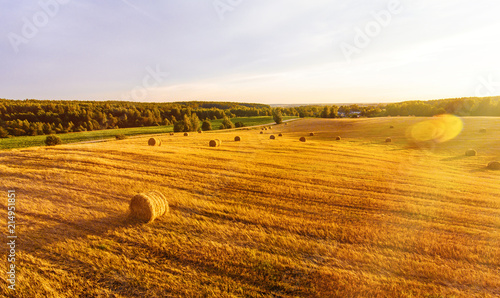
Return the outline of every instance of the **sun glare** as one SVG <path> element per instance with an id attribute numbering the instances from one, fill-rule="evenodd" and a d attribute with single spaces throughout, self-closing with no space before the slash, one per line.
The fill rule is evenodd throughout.
<path id="1" fill-rule="evenodd" d="M 461 132 L 463 128 L 463 124 L 462 120 L 458 117 L 453 115 L 441 115 L 433 118 L 433 119 L 420 122 L 416 124 L 409 128 L 408 133 L 409 137 L 415 141 L 420 142 L 433 141 L 437 143 L 442 143 L 453 139 L 458 136 Z"/>

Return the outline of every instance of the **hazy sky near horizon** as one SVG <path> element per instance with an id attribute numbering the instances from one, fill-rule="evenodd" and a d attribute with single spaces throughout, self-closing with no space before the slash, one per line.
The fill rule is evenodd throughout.
<path id="1" fill-rule="evenodd" d="M 0 98 L 19 99 L 47 99 L 161 101 L 205 100 L 271 103 L 317 103 L 380 102 L 457 97 L 500 95 L 500 2 L 493 0 L 350 0 L 316 0 L 306 1 L 284 0 L 177 0 L 165 1 L 135 0 L 89 1 L 60 0 L 18 1 L 0 0 Z"/>

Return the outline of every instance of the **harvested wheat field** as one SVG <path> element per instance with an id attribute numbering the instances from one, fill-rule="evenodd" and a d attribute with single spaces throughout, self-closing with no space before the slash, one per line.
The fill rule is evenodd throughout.
<path id="1" fill-rule="evenodd" d="M 25 149 L 0 152 L 0 184 L 3 190 L 16 189 L 18 220 L 18 256 L 17 297 L 499 297 L 500 290 L 500 171 L 488 170 L 488 162 L 500 159 L 500 118 L 401 118 L 393 117 L 372 119 L 304 119 L 275 127 L 285 135 L 277 142 L 257 133 L 258 129 L 237 131 L 244 142 L 234 142 L 234 132 L 210 132 L 191 138 L 178 138 L 162 134 L 162 147 L 148 147 L 148 137 L 130 138 L 126 140 Z M 169 212 L 146 225 L 128 220 L 130 198 L 148 190 L 158 190 L 168 201 Z M 214 138 L 225 144 L 215 150 L 206 145 Z M 439 121 L 447 124 L 448 130 L 432 131 Z M 312 131 L 316 135 L 304 144 L 299 138 Z M 464 156 L 471 147 L 481 153 L 476 156 Z M 388 134 L 393 138 L 393 143 L 384 143 Z M 340 133 L 343 142 L 334 141 Z M 2 209 L 6 210 L 6 200 L 2 200 Z M 1 296 L 7 295 L 3 286 Z"/>

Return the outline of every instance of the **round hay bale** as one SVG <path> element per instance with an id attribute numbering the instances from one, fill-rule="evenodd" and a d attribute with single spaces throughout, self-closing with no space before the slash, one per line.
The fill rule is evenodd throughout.
<path id="1" fill-rule="evenodd" d="M 171 131 L 170 136 L 174 136 L 174 133 L 172 132 Z"/>
<path id="2" fill-rule="evenodd" d="M 278 136 L 281 137 L 284 135 L 281 133 L 280 132 Z"/>
<path id="3" fill-rule="evenodd" d="M 489 161 L 487 168 L 491 170 L 500 170 L 500 162 L 495 161 L 491 161 L 490 163 Z"/>
<path id="4" fill-rule="evenodd" d="M 276 138 L 273 134 L 272 136 L 271 134 L 270 139 L 274 140 Z"/>
<path id="5" fill-rule="evenodd" d="M 312 132 L 308 135 L 313 136 L 314 136 L 314 133 Z"/>
<path id="6" fill-rule="evenodd" d="M 385 142 L 389 143 L 392 142 L 392 138 L 388 137 L 389 138 L 386 138 Z"/>
<path id="7" fill-rule="evenodd" d="M 146 193 L 141 193 L 134 196 L 130 202 L 129 208 L 131 217 L 140 221 L 148 223 L 161 216 L 169 212 L 169 207 L 168 202 L 165 196 L 161 193 L 157 191 L 150 191 Z"/>
<path id="8" fill-rule="evenodd" d="M 486 133 L 487 130 L 484 128 L 482 128 L 478 131 L 481 133 Z"/>
<path id="9" fill-rule="evenodd" d="M 201 133 L 199 134 L 203 133 L 202 130 L 198 130 L 198 133 Z"/>
<path id="10" fill-rule="evenodd" d="M 269 129 L 265 128 L 263 129 L 267 131 Z"/>
<path id="11" fill-rule="evenodd" d="M 306 138 L 305 137 L 301 137 L 299 140 L 302 142 L 306 142 Z"/>
<path id="12" fill-rule="evenodd" d="M 465 152 L 465 156 L 476 156 L 477 154 L 476 150 L 470 149 Z"/>
<path id="13" fill-rule="evenodd" d="M 340 135 L 339 137 L 338 135 L 336 138 L 337 141 L 340 141 L 341 139 Z"/>
<path id="14" fill-rule="evenodd" d="M 184 135 L 185 136 L 189 136 L 189 133 L 185 132 Z"/>
<path id="15" fill-rule="evenodd" d="M 209 142 L 209 146 L 212 147 L 219 147 L 221 145 L 221 141 L 218 139 L 213 139 L 215 140 L 212 140 Z"/>
<path id="16" fill-rule="evenodd" d="M 285 123 L 285 125 L 288 125 L 288 123 Z"/>
<path id="17" fill-rule="evenodd" d="M 395 127 L 391 125 L 390 128 L 393 129 Z"/>
<path id="18" fill-rule="evenodd" d="M 237 135 L 234 139 L 235 142 L 237 142 L 241 141 L 241 138 L 238 136 Z"/>
<path id="19" fill-rule="evenodd" d="M 271 130 L 272 128 L 270 125 L 269 129 Z"/>
<path id="20" fill-rule="evenodd" d="M 148 145 L 151 146 L 161 146 L 161 140 L 157 138 L 150 138 L 148 141 Z"/>
<path id="21" fill-rule="evenodd" d="M 260 134 L 263 134 L 263 131 L 261 131 Z"/>

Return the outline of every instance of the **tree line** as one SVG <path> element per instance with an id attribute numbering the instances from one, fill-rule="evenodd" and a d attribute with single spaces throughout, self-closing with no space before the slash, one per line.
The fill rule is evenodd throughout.
<path id="1" fill-rule="evenodd" d="M 167 125 L 172 125 L 190 118 L 196 125 L 196 119 L 210 120 L 239 117 L 270 116 L 272 112 L 271 106 L 260 104 L 221 102 L 189 102 L 167 103 L 146 103 L 111 101 L 104 102 L 94 101 L 52 101 L 30 100 L 14 100 L 0 99 L 0 137 L 32 135 L 44 135 L 60 133 L 89 131 L 107 129 Z"/>
<path id="2" fill-rule="evenodd" d="M 355 117 L 412 116 L 433 116 L 441 114 L 453 114 L 459 116 L 500 116 L 500 97 L 485 97 L 483 98 L 459 98 L 424 101 L 409 101 L 397 103 L 370 105 L 307 105 L 296 107 L 288 107 L 272 108 L 268 105 L 248 103 L 218 102 L 200 102 L 150 103 L 111 101 L 82 101 L 16 100 L 0 99 L 0 137 L 32 135 L 46 135 L 60 133 L 88 131 L 106 129 L 164 125 L 174 125 L 174 131 L 187 131 L 208 130 L 212 129 L 210 120 L 223 119 L 221 129 L 241 126 L 241 123 L 233 124 L 229 118 L 261 116 L 273 116 L 276 122 L 281 122 L 283 116 L 313 117 L 328 118 Z"/>
<path id="3" fill-rule="evenodd" d="M 388 104 L 385 108 L 384 116 L 433 116 L 443 114 L 451 114 L 459 116 L 500 116 L 500 97 L 485 97 L 481 98 L 459 98 L 425 101 L 411 101 L 399 103 Z"/>
<path id="4" fill-rule="evenodd" d="M 396 103 L 382 104 L 370 104 L 360 105 L 356 104 L 339 106 L 335 105 L 314 105 L 285 108 L 281 110 L 288 115 L 297 115 L 301 117 L 340 118 L 351 117 L 355 118 L 360 117 L 375 117 L 398 116 L 432 116 L 444 114 L 451 114 L 459 116 L 500 116 L 500 97 L 484 97 L 482 98 L 457 98 L 436 100 L 424 101 L 408 101 Z"/>

